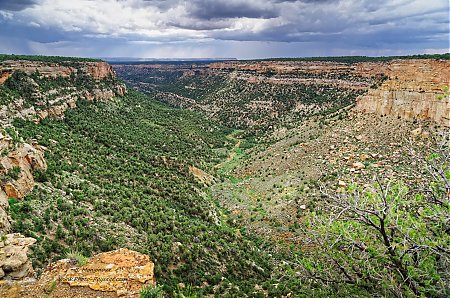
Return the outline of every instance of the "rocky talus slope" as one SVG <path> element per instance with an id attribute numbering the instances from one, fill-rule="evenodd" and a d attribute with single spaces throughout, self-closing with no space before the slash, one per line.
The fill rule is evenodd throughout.
<path id="1" fill-rule="evenodd" d="M 23 142 L 12 127 L 11 122 L 17 117 L 31 120 L 38 122 L 47 117 L 63 117 L 66 109 L 76 107 L 77 100 L 110 100 L 116 96 L 123 96 L 126 92 L 125 86 L 117 80 L 115 74 L 110 65 L 104 62 L 73 62 L 55 63 L 35 61 L 7 61 L 0 62 L 0 96 L 1 100 L 0 115 L 0 122 L 2 126 L 0 133 L 0 237 L 0 279 L 19 279 L 33 275 L 33 269 L 27 257 L 27 250 L 36 240 L 32 238 L 27 238 L 19 234 L 7 234 L 12 230 L 8 212 L 10 200 L 21 200 L 32 190 L 35 184 L 34 174 L 39 171 L 43 172 L 48 168 L 44 156 L 45 147 L 40 145 L 36 141 L 30 144 Z"/>
<path id="2" fill-rule="evenodd" d="M 382 72 L 390 78 L 383 82 L 378 88 L 369 90 L 368 93 L 358 98 L 356 110 L 384 115 L 397 116 L 406 119 L 430 119 L 443 126 L 450 126 L 450 98 L 443 91 L 444 86 L 450 86 L 450 61 L 446 60 L 396 60 L 385 64 L 369 64 L 360 66 L 359 71 L 364 72 Z"/>

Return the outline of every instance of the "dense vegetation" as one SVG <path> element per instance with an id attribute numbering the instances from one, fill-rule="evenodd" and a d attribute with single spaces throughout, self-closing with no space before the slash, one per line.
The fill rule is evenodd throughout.
<path id="1" fill-rule="evenodd" d="M 128 65 L 115 68 L 119 76 L 131 85 L 159 100 L 175 106 L 197 110 L 207 116 L 224 124 L 238 128 L 247 129 L 251 133 L 263 133 L 271 127 L 290 126 L 312 115 L 332 113 L 343 107 L 353 104 L 357 96 L 363 94 L 365 89 L 359 89 L 337 84 L 341 81 L 358 82 L 363 85 L 370 86 L 383 80 L 382 77 L 369 78 L 348 74 L 328 72 L 315 74 L 309 72 L 256 74 L 250 71 L 241 72 L 239 77 L 232 77 L 228 72 L 210 71 L 195 67 L 191 69 L 186 66 L 180 67 L 144 68 Z M 312 84 L 308 82 L 288 81 L 293 79 L 307 79 L 328 80 Z M 286 83 L 275 83 L 270 80 L 287 81 Z M 256 76 L 256 80 L 251 79 Z"/>
<path id="2" fill-rule="evenodd" d="M 214 285 L 220 285 L 216 292 L 238 296 L 251 292 L 254 284 L 262 282 L 269 277 L 271 270 L 268 256 L 259 251 L 255 243 L 240 234 L 223 222 L 220 212 L 188 171 L 189 164 L 208 170 L 219 159 L 212 149 L 225 146 L 224 137 L 229 131 L 206 120 L 191 112 L 166 107 L 149 99 L 141 94 L 133 92 L 127 96 L 111 103 L 95 103 L 81 102 L 77 109 L 68 111 L 64 120 L 45 120 L 37 125 L 29 121 L 15 120 L 15 126 L 26 140 L 38 137 L 41 144 L 49 147 L 46 156 L 49 169 L 44 173 L 36 173 L 36 179 L 43 183 L 22 201 L 11 200 L 11 215 L 14 220 L 14 231 L 39 239 L 32 252 L 33 265 L 39 268 L 51 261 L 62 257 L 69 251 L 76 250 L 85 255 L 127 246 L 150 255 L 155 262 L 157 279 L 170 292 L 181 282 L 198 286 L 207 283 L 200 292 L 212 292 Z"/>
<path id="3" fill-rule="evenodd" d="M 101 61 L 100 59 L 88 58 L 74 57 L 52 56 L 27 55 L 17 55 L 11 54 L 13 55 L 5 54 L 0 54 L 0 62 L 6 61 L 9 60 L 20 60 L 33 61 L 46 62 L 53 63 L 76 62 L 96 62 Z"/>
<path id="4" fill-rule="evenodd" d="M 417 169 L 421 178 L 409 183 L 384 181 L 371 185 L 368 177 L 352 176 L 355 182 L 339 193 L 325 188 L 319 194 L 324 204 L 299 206 L 311 187 L 318 188 L 320 181 L 306 181 L 305 171 L 278 180 L 275 168 L 282 163 L 273 160 L 263 177 L 249 177 L 251 170 L 237 178 L 233 169 L 252 162 L 263 162 L 273 154 L 284 160 L 296 150 L 305 158 L 320 148 L 301 146 L 317 137 L 310 135 L 321 132 L 326 122 L 331 126 L 339 121 L 336 111 L 352 103 L 361 90 L 341 87 L 334 84 L 308 84 L 274 85 L 264 81 L 255 82 L 204 72 L 187 75 L 185 71 L 152 69 L 141 72 L 132 67 L 122 69 L 122 76 L 157 99 L 196 110 L 192 111 L 167 106 L 142 93 L 131 90 L 126 96 L 103 102 L 77 101 L 77 108 L 66 111 L 63 119 L 47 118 L 38 123 L 16 118 L 13 124 L 19 135 L 28 144 L 36 141 L 47 148 L 45 155 L 49 170 L 33 172 L 38 185 L 24 200 L 9 200 L 13 231 L 37 238 L 30 257 L 39 272 L 49 262 L 71 255 L 76 256 L 80 264 L 93 253 L 126 247 L 148 254 L 155 263 L 157 288 L 142 288 L 141 297 L 192 297 L 212 294 L 218 297 L 331 297 L 404 296 L 444 297 L 449 295 L 449 234 L 448 230 L 450 177 L 448 155 L 448 135 L 443 137 L 443 143 L 410 147 L 419 155 L 410 157 L 411 165 L 405 176 L 414 176 Z M 2 86 L 0 92 L 6 98 L 24 98 L 27 104 L 38 104 L 36 93 L 47 94 L 52 90 L 89 90 L 114 81 L 93 82 L 88 76 L 45 78 L 38 73 L 15 72 Z M 214 175 L 218 185 L 235 185 L 251 195 L 254 222 L 270 220 L 281 236 L 295 230 L 298 240 L 293 242 L 270 236 L 260 238 L 234 214 L 220 205 L 218 191 L 237 200 L 235 191 L 205 186 L 189 171 L 191 165 Z M 269 143 L 259 144 L 247 135 L 255 127 L 264 132 L 273 124 L 289 129 L 289 122 L 296 124 L 307 118 L 309 123 L 323 121 L 304 128 L 310 134 L 294 129 L 292 135 L 303 134 L 289 144 L 289 150 L 279 149 L 263 155 Z M 287 227 L 267 216 L 261 201 L 268 200 L 276 207 L 282 198 L 298 205 L 299 212 Z M 251 192 L 249 185 L 237 185 L 246 178 L 263 182 L 273 178 L 273 189 L 264 196 Z M 326 73 L 318 79 L 358 80 L 365 85 L 373 82 L 369 79 Z M 21 170 L 15 167 L 0 177 L 4 181 L 18 178 Z M 311 74 L 297 73 L 296 78 L 316 78 Z M 303 186 L 297 188 L 289 179 L 299 180 Z M 203 117 L 198 110 L 223 123 Z M 267 77 L 281 77 L 283 74 L 263 74 Z M 296 110 L 297 104 L 313 108 Z M 366 159 L 367 171 L 374 170 Z M 194 100 L 177 102 L 180 97 Z M 398 173 L 403 165 L 397 161 Z M 337 178 L 337 165 L 332 176 Z M 289 211 L 282 207 L 282 216 Z"/>
<path id="5" fill-rule="evenodd" d="M 114 90 L 118 81 L 112 77 L 106 78 L 100 81 L 93 81 L 87 72 L 80 71 L 73 73 L 69 76 L 65 77 L 59 76 L 54 77 L 44 76 L 37 70 L 30 74 L 20 70 L 16 70 L 12 74 L 0 87 L 0 104 L 5 105 L 20 98 L 24 100 L 24 107 L 34 107 L 38 110 L 46 108 L 52 105 L 57 105 L 59 100 L 64 101 L 68 95 L 75 97 L 84 97 L 86 92 L 92 93 L 95 90 Z"/>
<path id="6" fill-rule="evenodd" d="M 258 60 L 256 61 L 324 61 L 346 63 L 374 62 L 386 62 L 398 59 L 435 59 L 450 60 L 450 53 L 445 54 L 424 54 L 420 55 L 398 56 L 378 56 L 374 57 L 368 56 L 348 56 L 326 57 L 311 57 L 289 58 L 270 58 Z"/>

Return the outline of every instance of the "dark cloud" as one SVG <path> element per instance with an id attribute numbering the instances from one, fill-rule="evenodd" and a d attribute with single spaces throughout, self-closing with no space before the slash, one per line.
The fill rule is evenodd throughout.
<path id="1" fill-rule="evenodd" d="M 227 44 L 255 45 L 274 56 L 296 49 L 308 48 L 309 53 L 314 53 L 314 45 L 321 54 L 370 53 L 391 53 L 412 52 L 416 49 L 448 49 L 449 31 L 448 0 L 403 0 L 399 1 L 385 0 L 179 0 L 122 0 L 84 1 L 68 0 L 64 2 L 44 0 L 24 0 L 10 1 L 0 0 L 0 49 L 17 48 L 22 40 L 24 50 L 35 51 L 39 49 L 54 49 L 59 54 L 70 48 L 71 54 L 93 55 L 96 50 L 113 52 L 115 47 L 126 53 L 132 50 L 143 55 L 154 47 L 163 55 L 169 52 L 174 55 L 188 51 L 202 55 L 206 44 L 218 45 L 218 53 L 228 56 L 236 56 L 223 51 L 221 47 Z M 259 55 L 258 50 L 242 49 L 248 55 Z M 233 45 L 230 50 L 237 51 Z M 268 47 L 276 43 L 273 49 Z"/>
<path id="2" fill-rule="evenodd" d="M 80 33 L 69 33 L 59 30 L 52 28 L 34 27 L 26 25 L 6 23 L 0 26 L 0 37 L 7 36 L 13 37 L 16 39 L 21 39 L 23 40 L 41 43 L 52 43 L 62 41 L 71 41 L 80 39 L 81 35 Z"/>
<path id="3" fill-rule="evenodd" d="M 188 10 L 191 17 L 208 20 L 214 19 L 235 18 L 262 18 L 266 19 L 270 18 L 274 18 L 278 16 L 275 10 L 256 6 L 250 1 L 239 1 L 219 0 L 215 1 L 201 0 L 191 1 Z"/>
<path id="4" fill-rule="evenodd" d="M 35 0 L 0 0 L 0 10 L 13 11 L 20 11 L 28 7 L 30 7 L 36 4 L 38 2 Z"/>
<path id="5" fill-rule="evenodd" d="M 311 3 L 318 4 L 325 3 L 336 2 L 340 2 L 340 0 L 273 0 L 273 2 L 278 3 L 287 3 L 285 2 L 292 3 L 300 2 L 305 3 Z"/>

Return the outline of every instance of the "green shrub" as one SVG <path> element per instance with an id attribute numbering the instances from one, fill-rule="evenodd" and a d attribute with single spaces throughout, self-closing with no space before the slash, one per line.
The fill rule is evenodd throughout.
<path id="1" fill-rule="evenodd" d="M 144 286 L 140 291 L 140 298 L 162 298 L 164 297 L 163 293 L 164 295 L 163 287 L 160 285 L 156 285 L 158 286 Z"/>
<path id="2" fill-rule="evenodd" d="M 88 262 L 89 258 L 84 256 L 83 254 L 78 251 L 74 250 L 72 250 L 66 253 L 66 258 L 76 261 L 77 266 L 82 266 L 86 264 Z"/>

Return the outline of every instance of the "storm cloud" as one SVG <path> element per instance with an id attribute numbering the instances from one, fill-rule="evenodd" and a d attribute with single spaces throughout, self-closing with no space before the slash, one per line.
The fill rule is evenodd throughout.
<path id="1" fill-rule="evenodd" d="M 148 55 L 169 57 L 175 55 L 196 57 L 200 55 L 245 58 L 273 56 L 304 56 L 345 54 L 378 55 L 447 52 L 449 45 L 449 2 L 445 0 L 378 0 L 213 0 L 95 0 L 73 0 L 69 1 L 47 0 L 26 0 L 10 1 L 0 0 L 0 52 L 23 52 L 39 54 L 56 54 L 100 56 L 125 55 L 139 56 Z"/>
<path id="2" fill-rule="evenodd" d="M 37 1 L 35 0 L 0 0 L 0 10 L 13 11 L 19 11 L 31 6 L 35 5 Z"/>
<path id="3" fill-rule="evenodd" d="M 280 16 L 273 10 L 271 5 L 263 6 L 251 1 L 219 1 L 197 0 L 190 2 L 193 6 L 189 6 L 188 11 L 189 15 L 195 18 L 209 20 L 213 19 L 236 18 L 274 18 Z"/>

